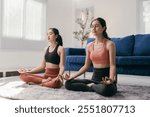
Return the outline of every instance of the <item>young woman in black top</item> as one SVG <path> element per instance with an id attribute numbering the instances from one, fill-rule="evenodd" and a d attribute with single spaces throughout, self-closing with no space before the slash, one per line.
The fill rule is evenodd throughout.
<path id="1" fill-rule="evenodd" d="M 20 74 L 20 78 L 25 82 L 31 84 L 33 83 L 38 84 L 51 88 L 60 88 L 62 86 L 63 82 L 62 76 L 64 72 L 65 56 L 65 51 L 63 45 L 61 35 L 60 37 L 58 29 L 54 28 L 49 28 L 47 35 L 48 35 L 48 40 L 50 44 L 50 46 L 46 47 L 45 50 L 43 59 L 40 65 L 37 67 L 30 70 L 23 68 L 18 70 L 18 71 Z M 32 73 L 36 73 L 42 71 L 45 70 L 44 76 L 42 76 L 34 74 Z"/>

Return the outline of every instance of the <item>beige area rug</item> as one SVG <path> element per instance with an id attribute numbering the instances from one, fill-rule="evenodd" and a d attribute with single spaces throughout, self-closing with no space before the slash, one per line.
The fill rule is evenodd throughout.
<path id="1" fill-rule="evenodd" d="M 105 97 L 95 93 L 96 92 L 80 92 L 70 91 L 66 90 L 64 86 L 62 88 L 58 89 L 54 89 L 43 87 L 36 85 L 29 85 L 19 80 L 19 77 L 18 77 L 14 76 L 16 77 L 1 78 L 0 81 L 0 97 L 17 100 L 150 100 L 150 87 L 146 86 L 142 86 L 124 85 L 118 85 L 118 90 L 117 94 L 111 97 Z"/>

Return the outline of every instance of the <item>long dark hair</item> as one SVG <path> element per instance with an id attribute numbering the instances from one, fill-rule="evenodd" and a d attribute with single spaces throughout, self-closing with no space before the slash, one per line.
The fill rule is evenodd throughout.
<path id="1" fill-rule="evenodd" d="M 107 29 L 106 21 L 102 18 L 99 17 L 95 19 L 91 22 L 90 26 L 92 26 L 92 24 L 94 21 L 98 21 L 101 25 L 103 27 L 105 27 L 105 29 L 102 34 L 103 34 L 103 38 L 104 36 L 105 38 L 110 40 L 110 39 L 106 31 Z"/>
<path id="2" fill-rule="evenodd" d="M 63 43 L 61 35 L 59 34 L 59 30 L 55 28 L 48 28 L 52 30 L 55 35 L 58 35 L 56 39 L 56 41 L 58 44 L 59 45 L 63 46 Z"/>

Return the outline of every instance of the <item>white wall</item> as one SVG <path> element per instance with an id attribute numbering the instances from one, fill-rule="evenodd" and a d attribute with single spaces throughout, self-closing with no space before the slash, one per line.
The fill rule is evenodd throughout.
<path id="1" fill-rule="evenodd" d="M 80 47 L 80 42 L 75 39 L 73 39 L 73 33 L 75 25 L 75 12 L 76 8 L 82 8 L 92 6 L 94 6 L 94 13 L 95 17 L 102 17 L 106 20 L 108 28 L 108 33 L 110 37 L 127 36 L 125 35 L 135 34 L 136 32 L 136 26 L 137 22 L 136 17 L 137 11 L 136 4 L 136 0 L 48 0 L 47 9 L 48 13 L 47 14 L 47 28 L 50 27 L 54 27 L 58 28 L 63 38 L 65 48 L 66 47 Z M 20 67 L 34 67 L 38 65 L 41 61 L 43 53 L 43 50 L 39 51 L 34 51 L 4 50 L 0 50 L 0 71 L 3 69 L 16 69 Z"/>
<path id="2" fill-rule="evenodd" d="M 108 26 L 108 35 L 109 33 L 110 37 L 115 36 L 126 36 L 131 34 L 135 34 L 136 32 L 136 0 L 105 0 L 103 6 L 102 4 L 99 8 L 98 4 L 95 9 L 95 16 L 101 16 L 105 18 Z M 100 0 L 101 2 L 104 0 Z M 100 2 L 99 3 L 100 5 Z M 98 12 L 99 11 L 101 12 Z"/>
<path id="3" fill-rule="evenodd" d="M 119 36 L 124 36 L 132 34 L 135 34 L 136 32 L 137 17 L 136 16 L 137 11 L 136 4 L 137 4 L 136 1 L 138 0 L 76 0 L 77 4 L 78 4 L 77 7 L 85 7 L 94 6 L 94 14 L 95 18 L 97 17 L 101 17 L 105 19 L 107 24 L 107 31 L 110 37 Z"/>
<path id="4" fill-rule="evenodd" d="M 51 27 L 59 28 L 58 29 L 59 31 L 62 36 L 65 48 L 66 47 L 70 47 L 70 45 L 73 45 L 72 40 L 72 36 L 73 28 L 72 30 L 73 24 L 72 26 L 73 22 L 73 4 L 72 0 L 48 0 L 48 5 L 47 12 L 48 10 L 47 17 L 47 22 L 48 28 Z"/>
<path id="5" fill-rule="evenodd" d="M 40 64 L 41 60 L 42 60 L 43 52 L 41 51 L 25 51 L 9 50 L 0 50 L 0 71 L 10 70 L 12 70 L 10 69 L 15 70 L 21 67 L 34 67 Z"/>

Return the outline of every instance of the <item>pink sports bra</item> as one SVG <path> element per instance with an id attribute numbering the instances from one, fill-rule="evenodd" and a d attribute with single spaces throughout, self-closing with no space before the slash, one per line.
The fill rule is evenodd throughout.
<path id="1" fill-rule="evenodd" d="M 106 41 L 104 41 L 101 48 L 96 50 L 94 50 L 94 42 L 91 44 L 92 50 L 90 53 L 90 57 L 91 61 L 95 64 L 105 64 L 105 65 L 109 64 L 109 52 L 106 47 Z"/>

